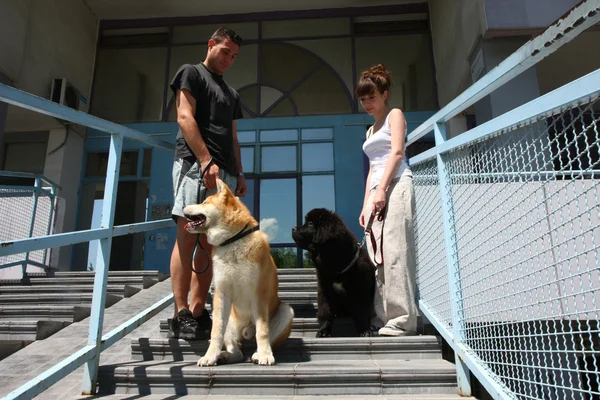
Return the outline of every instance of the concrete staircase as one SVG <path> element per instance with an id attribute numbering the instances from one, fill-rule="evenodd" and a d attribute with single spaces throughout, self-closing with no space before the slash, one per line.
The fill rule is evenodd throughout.
<path id="1" fill-rule="evenodd" d="M 329 399 L 353 398 L 370 399 L 458 399 L 455 366 L 442 358 L 441 339 L 433 334 L 399 338 L 383 337 L 362 338 L 354 336 L 352 324 L 347 318 L 335 320 L 334 334 L 340 337 L 316 338 L 316 277 L 313 269 L 283 269 L 279 271 L 281 297 L 290 303 L 296 313 L 292 335 L 275 354 L 277 365 L 269 367 L 254 365 L 249 359 L 255 348 L 254 341 L 244 343 L 244 352 L 247 361 L 239 364 L 200 368 L 195 364 L 206 350 L 209 341 L 190 341 L 165 338 L 169 320 L 162 319 L 153 336 L 131 338 L 131 361 L 104 365 L 100 367 L 99 383 L 100 397 L 123 399 L 139 395 L 149 395 L 157 399 L 166 399 L 176 395 L 189 395 L 193 398 L 235 398 L 304 399 L 325 396 Z"/>
<path id="2" fill-rule="evenodd" d="M 90 315 L 93 290 L 94 272 L 85 272 L 59 272 L 30 274 L 27 280 L 0 280 L 0 360 L 17 351 L 36 340 L 43 340 L 74 322 L 81 321 Z M 105 306 L 108 308 L 124 298 L 129 297 L 169 277 L 154 271 L 110 271 Z"/>

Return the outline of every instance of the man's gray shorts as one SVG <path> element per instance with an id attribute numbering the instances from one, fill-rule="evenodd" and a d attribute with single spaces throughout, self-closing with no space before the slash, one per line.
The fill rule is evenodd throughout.
<path id="1" fill-rule="evenodd" d="M 188 157 L 175 159 L 172 173 L 173 179 L 174 199 L 174 203 L 172 211 L 172 217 L 177 223 L 177 216 L 184 216 L 183 209 L 188 205 L 198 204 L 202 202 L 209 196 L 216 193 L 216 189 L 206 190 L 204 183 L 199 181 L 200 175 L 199 163 L 195 157 Z M 229 174 L 220 169 L 220 179 L 235 193 L 237 182 L 237 177 Z"/>

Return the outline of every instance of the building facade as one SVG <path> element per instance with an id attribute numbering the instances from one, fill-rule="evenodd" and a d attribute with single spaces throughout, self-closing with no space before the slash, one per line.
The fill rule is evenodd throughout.
<path id="1" fill-rule="evenodd" d="M 576 4 L 576 0 L 500 0 L 356 1 L 287 2 L 275 10 L 270 2 L 233 2 L 226 7 L 211 2 L 203 7 L 176 2 L 171 3 L 132 1 L 119 6 L 105 0 L 0 3 L 0 18 L 10 23 L 0 25 L 0 80 L 47 99 L 51 80 L 65 77 L 87 99 L 90 113 L 174 143 L 177 128 L 173 97 L 167 85 L 181 64 L 202 62 L 208 38 L 221 24 L 234 29 L 245 39 L 239 57 L 224 77 L 240 94 L 245 118 L 237 122 L 249 192 L 243 200 L 269 235 L 279 267 L 303 266 L 304 258 L 291 239 L 291 228 L 301 222 L 304 214 L 313 207 L 325 207 L 337 211 L 360 240 L 363 232 L 358 224 L 367 166 L 361 147 L 371 118 L 362 111 L 353 93 L 361 71 L 372 65 L 382 63 L 392 71 L 394 81 L 389 104 L 404 110 L 411 131 Z M 40 173 L 61 184 L 54 233 L 93 228 L 98 220 L 106 170 L 109 136 L 0 104 L 0 162 L 4 170 Z M 500 89 L 478 102 L 470 111 L 449 121 L 448 132 L 452 137 L 600 67 L 596 30 L 591 29 Z M 172 200 L 171 168 L 174 154 L 125 141 L 115 219 L 117 225 L 169 217 Z M 157 269 L 167 273 L 175 234 L 173 229 L 114 238 L 111 269 Z M 94 247 L 83 244 L 54 250 L 50 261 L 53 268 L 78 270 L 93 268 Z M 408 149 L 409 156 L 432 146 L 433 137 L 426 137 Z"/>

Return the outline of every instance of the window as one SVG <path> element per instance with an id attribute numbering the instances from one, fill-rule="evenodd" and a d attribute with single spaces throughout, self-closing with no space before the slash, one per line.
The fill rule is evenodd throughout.
<path id="1" fill-rule="evenodd" d="M 311 209 L 322 207 L 335 211 L 335 190 L 333 132 L 333 128 L 312 128 L 308 129 L 293 129 L 241 131 L 237 134 L 241 144 L 242 162 L 248 188 L 248 193 L 242 200 L 260 223 L 261 229 L 269 236 L 274 259 L 279 268 L 302 266 L 308 267 L 312 265 L 310 258 L 297 249 L 291 235 L 291 229 L 302 223 L 305 214 Z"/>

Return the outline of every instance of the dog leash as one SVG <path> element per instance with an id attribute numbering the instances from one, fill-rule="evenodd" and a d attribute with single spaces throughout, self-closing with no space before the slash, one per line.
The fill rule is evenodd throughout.
<path id="1" fill-rule="evenodd" d="M 207 271 L 211 265 L 211 261 L 210 257 L 208 253 L 204 248 L 200 240 L 200 234 L 196 234 L 196 238 L 190 262 L 190 268 L 193 272 L 197 274 L 201 274 Z M 201 204 L 205 200 L 208 190 L 209 189 L 205 188 L 204 194 L 202 199 L 200 199 L 201 186 L 203 183 L 204 176 L 209 168 L 214 162 L 212 156 L 206 167 L 201 172 L 198 183 L 197 196 L 197 204 Z M 206 265 L 204 269 L 199 272 L 193 267 L 193 263 L 198 246 L 199 246 L 205 256 L 206 261 Z M 201 165 L 197 159 L 196 161 L 198 164 L 199 169 L 201 169 Z"/>
<path id="2" fill-rule="evenodd" d="M 383 252 L 383 226 L 381 231 L 380 240 L 380 244 L 379 248 L 381 255 L 381 262 L 377 262 L 377 244 L 372 230 L 372 226 L 376 217 L 379 222 L 383 220 L 386 208 L 385 206 L 377 213 L 372 213 L 365 229 L 365 235 L 363 238 L 363 245 L 367 234 L 369 234 L 373 251 L 373 260 L 376 265 L 379 266 L 383 265 L 384 261 Z"/>

